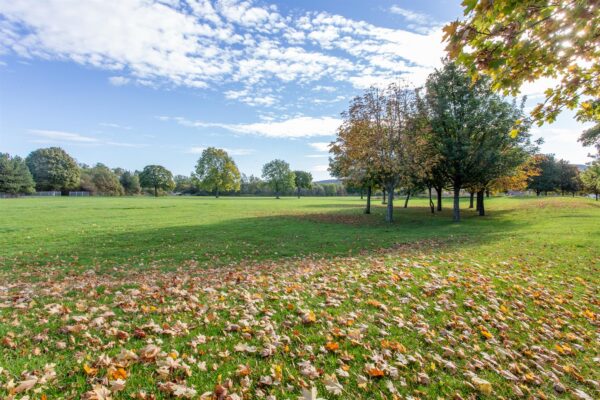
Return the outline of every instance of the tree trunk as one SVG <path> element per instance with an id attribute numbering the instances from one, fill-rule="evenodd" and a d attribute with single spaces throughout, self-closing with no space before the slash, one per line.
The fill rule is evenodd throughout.
<path id="1" fill-rule="evenodd" d="M 442 211 L 442 190 L 444 190 L 440 187 L 436 188 L 435 187 L 437 194 L 437 211 Z"/>
<path id="2" fill-rule="evenodd" d="M 472 191 L 468 192 L 470 193 L 470 203 L 469 208 L 472 209 L 474 204 L 474 192 Z"/>
<path id="3" fill-rule="evenodd" d="M 488 189 L 486 189 L 485 192 L 486 197 L 489 198 L 490 196 L 490 190 Z"/>
<path id="4" fill-rule="evenodd" d="M 479 213 L 479 216 L 485 216 L 484 197 L 484 190 L 482 190 L 477 193 L 477 209 Z"/>
<path id="5" fill-rule="evenodd" d="M 219 198 L 219 189 L 217 188 L 215 188 L 215 197 L 218 198 Z"/>
<path id="6" fill-rule="evenodd" d="M 405 200 L 404 207 L 405 208 L 407 208 L 409 199 L 410 197 L 411 192 L 409 190 L 408 192 Z"/>
<path id="7" fill-rule="evenodd" d="M 386 204 L 386 190 L 385 188 L 383 189 L 382 204 Z"/>
<path id="8" fill-rule="evenodd" d="M 536 196 L 539 197 L 541 192 L 538 190 L 536 190 Z"/>
<path id="9" fill-rule="evenodd" d="M 429 201 L 430 209 L 432 214 L 435 214 L 435 205 L 432 199 L 432 190 L 431 186 L 428 187 Z"/>
<path id="10" fill-rule="evenodd" d="M 387 206 L 386 215 L 386 222 L 391 223 L 393 222 L 393 196 L 394 188 L 392 187 L 393 188 L 388 188 L 387 192 L 388 196 Z"/>
<path id="11" fill-rule="evenodd" d="M 362 187 L 360 190 L 360 199 L 363 200 L 364 194 L 364 190 Z"/>
<path id="12" fill-rule="evenodd" d="M 300 198 L 300 187 L 298 187 L 297 190 L 297 196 L 299 200 Z"/>
<path id="13" fill-rule="evenodd" d="M 599 199 L 599 193 L 596 193 L 595 196 L 595 200 L 598 201 Z"/>
<path id="14" fill-rule="evenodd" d="M 280 199 L 279 192 L 280 191 L 276 191 L 275 195 L 276 193 L 276 199 Z"/>
<path id="15" fill-rule="evenodd" d="M 154 191 L 155 197 L 158 197 L 157 190 L 157 186 L 154 186 Z"/>
<path id="16" fill-rule="evenodd" d="M 370 214 L 371 212 L 371 202 L 372 188 L 370 184 L 367 188 L 367 199 L 366 203 L 365 214 Z"/>
<path id="17" fill-rule="evenodd" d="M 460 191 L 461 187 L 459 185 L 455 185 L 453 189 L 454 191 L 453 212 L 453 221 L 455 222 L 459 222 L 460 220 Z"/>

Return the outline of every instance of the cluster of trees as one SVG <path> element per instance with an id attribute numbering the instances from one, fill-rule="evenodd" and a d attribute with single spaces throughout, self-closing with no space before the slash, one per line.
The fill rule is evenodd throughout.
<path id="1" fill-rule="evenodd" d="M 201 191 L 214 194 L 217 199 L 222 192 L 261 195 L 267 194 L 273 195 L 278 199 L 283 195 L 295 190 L 298 197 L 313 187 L 312 176 L 308 171 L 292 171 L 288 163 L 279 159 L 274 160 L 264 165 L 262 169 L 262 179 L 253 176 L 247 177 L 241 174 L 234 161 L 225 150 L 209 147 L 203 151 L 197 163 L 195 171 L 190 178 L 179 176 L 178 180 L 182 188 L 182 192 Z"/>
<path id="2" fill-rule="evenodd" d="M 483 77 L 473 82 L 465 69 L 451 62 L 446 62 L 442 69 L 437 70 L 428 77 L 425 88 L 415 89 L 395 83 L 384 89 L 370 88 L 352 101 L 347 111 L 343 113 L 343 122 L 331 147 L 330 171 L 352 186 L 365 188 L 367 193 L 366 213 L 370 213 L 370 195 L 375 188 L 381 188 L 387 195 L 386 221 L 392 222 L 394 193 L 399 189 L 407 195 L 407 201 L 411 194 L 427 190 L 429 194 L 431 213 L 436 211 L 431 197 L 432 189 L 436 189 L 438 200 L 437 209 L 441 211 L 441 195 L 443 190 L 450 189 L 454 194 L 454 220 L 460 221 L 459 201 L 461 189 L 477 195 L 477 205 L 480 215 L 485 215 L 484 193 L 492 189 L 496 180 L 515 174 L 537 149 L 530 139 L 529 129 L 530 123 L 523 113 L 523 106 L 507 102 L 492 90 L 489 79 Z"/>
<path id="3" fill-rule="evenodd" d="M 93 195 L 119 196 L 141 194 L 143 190 L 156 196 L 172 191 L 189 194 L 213 194 L 218 198 L 221 193 L 237 193 L 257 195 L 273 195 L 278 198 L 282 195 L 295 193 L 299 197 L 303 195 L 338 195 L 345 194 L 344 188 L 338 184 L 313 184 L 311 174 L 305 171 L 292 171 L 288 163 L 282 160 L 273 160 L 263 166 L 262 180 L 253 176 L 247 177 L 240 173 L 234 161 L 224 150 L 211 147 L 204 150 L 196 166 L 195 172 L 189 177 L 180 175 L 174 177 L 170 171 L 159 165 L 148 165 L 141 171 L 128 171 L 122 168 L 112 169 L 101 163 L 91 166 L 79 164 L 62 149 L 57 147 L 34 150 L 25 160 L 0 153 L 0 193 L 17 194 L 26 194 L 38 191 L 86 191 Z"/>

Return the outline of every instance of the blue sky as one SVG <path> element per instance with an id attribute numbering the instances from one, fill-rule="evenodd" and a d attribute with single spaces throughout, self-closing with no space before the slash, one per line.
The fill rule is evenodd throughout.
<path id="1" fill-rule="evenodd" d="M 168 0 L 72 0 L 0 0 L 0 151 L 24 156 L 38 147 L 61 146 L 82 163 L 102 162 L 112 167 L 139 169 L 148 164 L 162 164 L 177 174 L 190 174 L 203 147 L 214 146 L 228 149 L 243 173 L 259 175 L 263 164 L 277 157 L 287 160 L 293 168 L 311 171 L 316 180 L 328 178 L 326 144 L 333 139 L 340 115 L 351 98 L 369 85 L 379 85 L 402 78 L 419 86 L 444 55 L 440 27 L 461 15 L 460 0 L 418 1 L 401 0 L 389 1 L 322 0 L 318 1 Z M 564 113 L 555 124 L 534 129 L 534 134 L 546 138 L 542 150 L 577 163 L 585 163 L 588 151 L 575 141 L 584 126 L 575 122 L 571 113 Z M 548 82 L 536 82 L 522 89 L 529 96 L 528 107 L 534 106 Z"/>

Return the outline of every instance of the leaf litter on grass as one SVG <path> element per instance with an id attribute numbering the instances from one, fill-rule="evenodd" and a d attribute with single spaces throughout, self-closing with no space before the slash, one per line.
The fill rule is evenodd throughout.
<path id="1" fill-rule="evenodd" d="M 404 247 L 369 255 L 329 259 L 318 258 L 207 269 L 186 266 L 171 272 L 148 269 L 99 274 L 91 270 L 81 275 L 49 273 L 31 280 L 24 276 L 0 286 L 0 397 L 10 399 L 82 398 L 87 400 L 180 398 L 189 399 L 264 399 L 377 398 L 385 399 L 470 398 L 597 398 L 599 391 L 598 301 L 597 282 L 566 278 L 550 286 L 527 268 L 501 261 L 486 266 L 458 251 L 433 250 L 424 245 L 409 251 Z"/>

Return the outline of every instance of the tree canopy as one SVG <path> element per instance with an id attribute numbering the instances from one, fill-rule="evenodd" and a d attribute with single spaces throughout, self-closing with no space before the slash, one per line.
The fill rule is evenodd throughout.
<path id="1" fill-rule="evenodd" d="M 17 156 L 13 157 L 6 153 L 0 153 L 0 193 L 15 194 L 27 194 L 35 192 L 35 184 L 32 176 L 24 160 Z"/>
<path id="2" fill-rule="evenodd" d="M 152 188 L 155 196 L 158 196 L 159 189 L 166 191 L 172 190 L 175 186 L 172 173 L 161 165 L 147 165 L 139 175 L 139 180 L 142 187 L 147 188 Z"/>
<path id="3" fill-rule="evenodd" d="M 262 175 L 263 179 L 267 180 L 275 193 L 277 199 L 279 199 L 281 193 L 287 190 L 294 188 L 295 173 L 291 171 L 288 163 L 280 159 L 276 159 L 264 165 L 262 169 Z"/>
<path id="4" fill-rule="evenodd" d="M 93 194 L 99 194 L 107 196 L 119 196 L 124 194 L 125 192 L 119 178 L 116 173 L 105 165 L 98 162 L 93 168 L 82 168 L 81 175 L 81 188 Z"/>
<path id="5" fill-rule="evenodd" d="M 301 189 L 310 189 L 312 185 L 313 178 L 311 173 L 305 171 L 297 170 L 293 171 L 294 175 L 294 183 L 297 189 L 297 195 L 300 199 Z"/>
<path id="6" fill-rule="evenodd" d="M 594 161 L 580 176 L 584 189 L 595 195 L 596 200 L 598 200 L 600 193 L 600 161 Z"/>
<path id="7" fill-rule="evenodd" d="M 79 187 L 80 169 L 75 160 L 71 157 L 62 149 L 58 147 L 52 147 L 37 150 L 30 153 L 26 159 L 26 163 L 31 173 L 36 184 L 36 189 L 41 191 L 48 190 L 61 190 L 63 191 Z"/>
<path id="8" fill-rule="evenodd" d="M 431 127 L 431 144 L 436 150 L 441 160 L 441 172 L 447 179 L 454 192 L 454 221 L 460 220 L 459 198 L 461 189 L 474 186 L 480 194 L 485 190 L 492 180 L 517 167 L 525 159 L 526 147 L 530 145 L 528 132 L 529 124 L 523 120 L 522 112 L 520 108 L 503 100 L 492 91 L 489 80 L 482 78 L 472 83 L 465 69 L 451 62 L 446 62 L 443 68 L 437 70 L 429 76 L 426 84 L 427 92 L 426 96 Z M 521 135 L 510 135 L 514 125 Z"/>
<path id="9" fill-rule="evenodd" d="M 240 191 L 241 175 L 235 163 L 225 150 L 210 147 L 203 150 L 202 154 L 196 166 L 195 175 L 201 188 L 207 191 L 213 192 L 218 199 L 220 191 Z"/>
<path id="10" fill-rule="evenodd" d="M 141 193 L 141 188 L 138 174 L 131 173 L 130 171 L 124 171 L 119 175 L 119 180 L 121 184 L 126 195 L 137 195 Z"/>
<path id="11" fill-rule="evenodd" d="M 481 73 L 491 77 L 493 89 L 503 90 L 505 94 L 516 95 L 523 84 L 543 78 L 550 78 L 558 81 L 555 87 L 548 87 L 545 92 L 545 100 L 533 110 L 532 115 L 540 124 L 545 121 L 552 122 L 563 108 L 577 109 L 577 118 L 581 121 L 600 123 L 600 35 L 598 30 L 600 25 L 600 9 L 597 1 L 574 0 L 527 0 L 515 1 L 463 0 L 465 20 L 451 23 L 445 27 L 447 47 L 450 57 L 467 68 L 472 77 L 477 78 Z"/>

